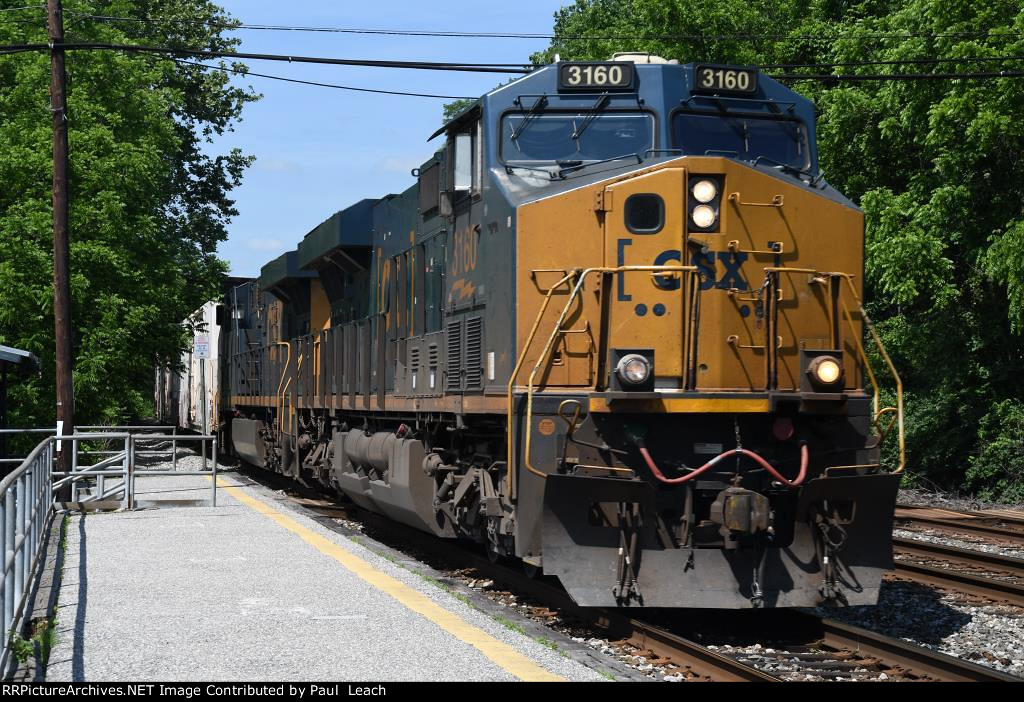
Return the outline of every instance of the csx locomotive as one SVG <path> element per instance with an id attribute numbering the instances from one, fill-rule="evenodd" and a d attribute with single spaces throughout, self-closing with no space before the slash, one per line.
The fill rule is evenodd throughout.
<path id="1" fill-rule="evenodd" d="M 872 370 L 861 337 L 878 342 L 861 305 L 864 219 L 858 208 L 826 182 L 818 166 L 812 103 L 752 67 L 680 64 L 649 56 L 619 55 L 606 62 L 556 62 L 482 96 L 432 136 L 445 139 L 406 192 L 361 201 L 336 213 L 228 296 L 221 336 L 220 428 L 237 455 L 253 465 L 332 488 L 364 508 L 444 538 L 474 539 L 495 557 L 519 558 L 527 568 L 555 576 L 578 603 L 589 606 L 743 608 L 875 603 L 882 574 L 891 564 L 891 523 L 902 460 L 888 469 L 881 467 L 879 445 L 895 424 L 902 440 L 902 405 L 880 408 L 878 383 L 896 375 L 879 343 Z"/>

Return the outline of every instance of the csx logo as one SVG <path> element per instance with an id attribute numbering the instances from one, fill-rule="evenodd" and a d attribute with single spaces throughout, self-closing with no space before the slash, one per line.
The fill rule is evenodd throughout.
<path id="1" fill-rule="evenodd" d="M 742 274 L 741 267 L 748 257 L 748 253 L 738 252 L 709 252 L 696 252 L 692 257 L 691 262 L 698 270 L 701 282 L 701 289 L 705 290 L 715 287 L 723 289 L 749 290 L 748 285 Z M 654 258 L 653 264 L 658 266 L 669 265 L 673 262 L 681 263 L 681 251 L 676 249 L 664 250 Z M 653 278 L 655 285 L 665 291 L 679 290 L 681 284 L 680 277 L 666 275 Z M 617 240 L 617 261 L 619 266 L 626 265 L 626 248 L 632 245 L 632 240 L 626 238 Z M 617 285 L 617 300 L 621 302 L 631 301 L 633 296 L 626 291 L 625 276 L 618 276 Z"/>
<path id="2" fill-rule="evenodd" d="M 701 289 L 706 290 L 712 288 L 745 290 L 749 287 L 742 274 L 741 267 L 748 257 L 748 253 L 736 252 L 711 252 L 696 252 L 692 258 L 692 264 L 697 268 L 701 278 Z M 671 261 L 681 262 L 681 252 L 677 250 L 666 250 L 655 258 L 653 265 L 670 265 Z M 677 290 L 680 286 L 680 279 L 667 277 L 655 278 L 656 285 L 665 290 Z M 721 268 L 721 276 L 717 275 Z"/>

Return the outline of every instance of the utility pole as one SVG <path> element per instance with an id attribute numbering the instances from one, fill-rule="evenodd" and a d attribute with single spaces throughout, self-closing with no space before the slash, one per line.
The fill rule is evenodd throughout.
<path id="1" fill-rule="evenodd" d="M 69 242 L 68 161 L 68 127 L 66 109 L 66 83 L 63 23 L 61 0 L 47 0 L 47 24 L 51 50 L 51 77 L 50 90 L 53 127 L 53 221 L 54 293 L 56 388 L 56 416 L 60 434 L 72 434 L 74 430 L 74 401 L 71 342 L 71 305 L 69 275 L 70 261 Z M 58 442 L 58 470 L 68 472 L 71 467 L 71 444 Z M 59 500 L 70 500 L 71 490 L 68 484 L 60 493 Z"/>

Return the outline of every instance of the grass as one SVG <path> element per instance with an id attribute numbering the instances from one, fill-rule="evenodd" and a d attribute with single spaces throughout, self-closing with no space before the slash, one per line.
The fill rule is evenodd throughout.
<path id="1" fill-rule="evenodd" d="M 56 632 L 57 628 L 56 623 L 57 607 L 48 617 L 34 619 L 31 624 L 31 634 L 27 639 L 19 633 L 12 631 L 10 637 L 10 650 L 20 664 L 26 663 L 30 657 L 35 657 L 38 666 L 45 671 L 52 650 L 57 641 Z M 67 545 L 67 533 L 69 522 L 69 516 L 65 513 L 62 518 L 58 548 L 61 556 L 66 555 Z M 64 560 L 62 556 L 60 578 L 63 578 Z"/>
<path id="2" fill-rule="evenodd" d="M 526 634 L 524 628 L 517 623 L 499 614 L 494 615 L 495 620 L 507 628 L 524 635 Z"/>

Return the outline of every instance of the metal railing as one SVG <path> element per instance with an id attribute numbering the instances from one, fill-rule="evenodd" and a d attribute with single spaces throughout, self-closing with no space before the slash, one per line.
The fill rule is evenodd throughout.
<path id="1" fill-rule="evenodd" d="M 137 508 L 136 491 L 136 478 L 153 476 L 200 477 L 209 476 L 211 480 L 209 506 L 216 506 L 216 480 L 218 469 L 218 440 L 216 435 L 162 434 L 138 433 L 125 426 L 130 431 L 101 433 L 82 433 L 59 437 L 60 441 L 71 443 L 71 468 L 69 472 L 53 471 L 52 475 L 56 480 L 53 484 L 54 492 L 68 485 L 71 489 L 71 504 L 86 508 L 87 504 L 120 499 L 123 510 Z M 202 469 L 190 471 L 178 469 L 178 445 L 190 442 L 201 442 Z M 137 459 L 144 455 L 155 456 L 170 453 L 171 470 L 139 468 Z M 80 444 L 93 441 L 123 442 L 123 449 L 119 451 L 83 451 Z M 91 465 L 83 465 L 79 457 L 87 453 L 106 454 L 106 457 Z M 210 463 L 207 462 L 206 443 L 211 447 Z M 169 450 L 152 445 L 160 443 L 171 445 Z M 113 485 L 108 484 L 107 478 L 114 478 Z M 49 441 L 57 442 L 58 437 L 54 437 Z M 146 431 L 154 429 L 145 426 Z M 83 494 L 89 488 L 92 492 Z"/>
<path id="2" fill-rule="evenodd" d="M 126 432 L 133 433 L 144 433 L 148 432 L 165 433 L 169 432 L 173 435 L 171 440 L 172 444 L 173 459 L 176 464 L 177 435 L 178 427 L 173 425 L 134 425 L 116 426 L 90 425 L 79 425 L 74 428 L 74 433 L 104 431 Z M 56 434 L 56 428 L 28 428 L 0 429 L 0 435 L 47 434 Z M 79 449 L 79 455 L 112 455 L 118 452 L 101 450 Z M 0 458 L 0 464 L 19 464 L 24 461 L 26 457 L 14 457 L 10 458 Z M 139 454 L 147 453 L 151 451 L 139 451 Z M 153 453 L 162 453 L 162 451 L 153 451 Z"/>
<path id="3" fill-rule="evenodd" d="M 11 436 L 25 434 L 56 434 L 56 429 L 52 427 L 48 428 L 32 428 L 22 429 L 24 428 L 12 429 L 8 428 L 0 429 L 0 435 L 7 436 Z M 15 464 L 20 465 L 28 457 L 6 457 L 0 456 L 0 466 L 7 464 Z"/>
<path id="4" fill-rule="evenodd" d="M 11 640 L 22 629 L 31 586 L 43 561 L 44 537 L 52 516 L 58 508 L 83 509 L 114 501 L 123 509 L 134 509 L 139 506 L 136 496 L 136 482 L 139 477 L 162 476 L 202 476 L 211 478 L 210 499 L 190 503 L 217 505 L 218 440 L 216 435 L 194 435 L 160 432 L 173 427 L 77 427 L 77 434 L 45 437 L 18 466 L 0 481 L 0 542 L 3 546 L 3 638 L 0 646 L 0 672 L 6 673 L 11 663 Z M 202 448 L 202 468 L 198 470 L 178 470 L 178 446 L 188 442 L 199 442 Z M 139 457 L 169 454 L 172 469 L 148 469 L 137 465 Z M 54 470 L 60 450 L 71 451 L 70 471 Z M 90 442 L 117 442 L 119 450 L 95 449 L 82 446 Z M 72 501 L 60 503 L 54 496 L 65 487 L 70 488 Z M 52 429 L 11 430 L 5 433 L 55 433 Z M 104 456 L 92 464 L 82 463 L 85 455 Z M 210 445 L 210 466 L 206 458 L 206 444 Z M 98 428 L 114 431 L 82 431 Z M 152 500 L 146 506 L 158 504 L 161 500 Z"/>
<path id="5" fill-rule="evenodd" d="M 45 532 L 54 510 L 51 471 L 55 447 L 51 437 L 43 441 L 25 458 L 20 466 L 0 481 L 0 526 L 3 548 L 3 637 L 0 652 L 0 671 L 6 673 L 10 662 L 12 636 L 20 632 L 31 583 L 41 562 Z"/>

